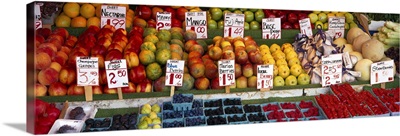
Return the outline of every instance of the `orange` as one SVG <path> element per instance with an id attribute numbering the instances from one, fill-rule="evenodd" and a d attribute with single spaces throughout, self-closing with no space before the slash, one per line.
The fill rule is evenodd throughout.
<path id="1" fill-rule="evenodd" d="M 100 18 L 96 17 L 92 17 L 87 20 L 87 25 L 86 26 L 88 27 L 92 25 L 100 27 Z"/>
<path id="2" fill-rule="evenodd" d="M 95 7 L 93 5 L 89 4 L 83 4 L 80 8 L 80 12 L 81 16 L 86 17 L 84 18 L 89 18 L 95 16 Z"/>
<path id="3" fill-rule="evenodd" d="M 87 22 L 86 18 L 82 17 L 83 16 L 79 16 L 77 17 L 76 17 L 71 20 L 71 27 L 86 27 Z"/>
<path id="4" fill-rule="evenodd" d="M 55 23 L 56 27 L 70 27 L 71 22 L 71 18 L 67 17 L 69 16 L 63 15 L 60 14 L 55 20 Z"/>
<path id="5" fill-rule="evenodd" d="M 66 3 L 63 7 L 63 11 L 65 14 L 66 15 L 71 18 L 77 17 L 79 15 L 80 5 L 77 3 Z"/>
<path id="6" fill-rule="evenodd" d="M 130 8 L 127 12 L 127 16 L 132 16 L 133 17 L 135 15 L 133 10 L 131 9 Z"/>
<path id="7" fill-rule="evenodd" d="M 103 6 L 96 6 L 96 8 L 95 13 L 96 17 L 101 17 L 101 7 Z"/>

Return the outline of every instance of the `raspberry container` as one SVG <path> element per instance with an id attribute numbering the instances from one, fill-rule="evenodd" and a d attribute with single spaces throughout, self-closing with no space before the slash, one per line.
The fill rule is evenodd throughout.
<path id="1" fill-rule="evenodd" d="M 222 100 L 223 106 L 227 106 L 238 105 L 242 105 L 241 98 L 223 98 Z"/>
<path id="2" fill-rule="evenodd" d="M 297 102 L 295 102 L 297 107 L 300 109 L 306 109 L 310 108 L 311 106 L 308 107 L 308 105 L 307 106 L 303 105 L 300 105 L 301 101 Z M 309 103 L 312 103 L 312 107 L 316 107 L 317 109 L 317 107 L 314 101 L 303 101 L 308 104 Z"/>
<path id="3" fill-rule="evenodd" d="M 298 109 L 297 106 L 298 105 L 294 102 L 279 102 L 279 107 L 280 105 L 281 109 L 285 109 L 283 110 L 288 109 Z M 288 106 L 294 106 L 292 107 L 286 107 Z"/>
<path id="4" fill-rule="evenodd" d="M 285 115 L 288 119 L 288 120 L 296 118 L 299 119 L 304 119 L 305 118 L 303 114 L 300 110 L 296 109 L 291 109 L 287 110 L 283 110 Z M 290 116 L 294 116 L 289 114 L 294 113 L 295 113 L 296 110 L 298 110 L 300 114 L 299 115 L 298 117 L 296 114 L 296 117 L 292 117 Z"/>
<path id="5" fill-rule="evenodd" d="M 285 114 L 284 111 L 285 110 L 276 110 L 272 111 L 269 111 L 265 112 L 265 115 L 268 120 L 268 122 L 278 122 L 287 121 L 288 119 Z M 274 114 L 273 112 L 275 111 L 279 112 L 284 115 L 283 116 L 281 119 L 279 119 L 275 117 L 273 116 L 275 115 L 271 115 L 269 114 Z"/>
<path id="6" fill-rule="evenodd" d="M 282 109 L 279 104 L 278 102 L 271 102 L 269 103 L 261 104 L 262 111 L 265 113 L 269 111 L 272 111 L 274 109 L 267 109 L 268 106 L 272 106 L 276 107 L 276 110 L 281 110 Z"/>
<path id="7" fill-rule="evenodd" d="M 249 122 L 247 119 L 246 114 L 229 114 L 231 115 L 226 115 L 226 119 L 228 122 L 228 124 L 248 124 Z M 236 116 L 239 118 L 243 118 L 244 120 L 233 121 L 232 118 L 234 118 Z"/>

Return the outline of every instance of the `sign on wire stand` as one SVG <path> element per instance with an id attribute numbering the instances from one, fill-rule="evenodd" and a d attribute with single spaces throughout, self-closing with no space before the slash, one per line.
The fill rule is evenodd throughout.
<path id="1" fill-rule="evenodd" d="M 203 11 L 199 12 L 186 12 L 185 17 L 186 26 L 186 30 L 192 30 L 196 33 L 197 37 L 197 39 L 206 39 L 208 38 L 207 33 L 207 20 L 206 11 Z"/>
<path id="2" fill-rule="evenodd" d="M 232 38 L 239 37 L 244 37 L 244 28 L 245 16 L 244 14 L 226 13 L 224 17 L 224 37 L 234 37 Z"/>
<path id="3" fill-rule="evenodd" d="M 99 84 L 99 75 L 98 58 L 96 57 L 78 57 L 76 58 L 77 76 L 77 85 L 80 86 L 84 86 L 85 90 L 85 93 L 86 101 L 92 101 L 92 86 L 98 86 Z"/>
<path id="4" fill-rule="evenodd" d="M 279 18 L 265 18 L 263 19 L 262 20 L 262 38 L 265 39 L 281 39 L 281 19 Z"/>
<path id="5" fill-rule="evenodd" d="M 376 84 L 390 82 L 394 81 L 394 61 L 392 60 L 389 61 L 383 61 L 371 64 L 370 85 L 371 84 Z"/>
<path id="6" fill-rule="evenodd" d="M 166 86 L 171 86 L 171 89 L 170 96 L 173 96 L 175 88 L 175 86 L 182 86 L 183 84 L 184 65 L 185 62 L 182 60 L 167 60 L 166 68 L 165 85 Z"/>
<path id="7" fill-rule="evenodd" d="M 167 30 L 171 29 L 171 23 L 172 19 L 171 14 L 170 12 L 157 12 L 156 15 L 156 28 L 157 30 L 161 30 L 163 29 Z"/>
<path id="8" fill-rule="evenodd" d="M 219 85 L 221 86 L 225 86 L 226 92 L 226 93 L 230 93 L 230 86 L 235 84 L 235 64 L 234 60 L 220 60 L 219 62 L 218 60 L 218 65 L 219 81 Z"/>
<path id="9" fill-rule="evenodd" d="M 308 37 L 312 37 L 313 33 L 312 31 L 310 18 L 305 18 L 300 20 L 299 19 L 300 30 L 301 34 L 304 34 L 308 36 Z"/>
<path id="10" fill-rule="evenodd" d="M 102 5 L 101 8 L 101 28 L 106 25 L 110 25 L 115 27 L 115 29 L 123 28 L 124 29 L 126 28 L 125 24 L 126 20 L 126 7 L 122 6 L 103 5 Z"/>
<path id="11" fill-rule="evenodd" d="M 321 66 L 322 80 L 322 86 L 324 87 L 336 84 L 340 84 L 342 81 L 342 69 L 343 65 L 342 58 L 342 54 L 332 54 L 328 56 L 322 56 Z"/>
<path id="12" fill-rule="evenodd" d="M 273 88 L 273 70 L 274 66 L 272 65 L 258 65 L 257 68 L 257 89 L 260 89 L 262 91 L 266 91 L 272 88 Z"/>
<path id="13" fill-rule="evenodd" d="M 119 59 L 121 60 L 117 60 L 105 61 L 106 73 L 107 78 L 108 88 L 117 88 L 118 92 L 118 95 L 119 99 L 123 99 L 121 87 L 128 87 L 129 85 L 127 68 L 127 64 L 125 59 Z"/>
<path id="14" fill-rule="evenodd" d="M 342 38 L 344 37 L 345 27 L 345 17 L 329 17 L 328 22 L 328 34 L 332 37 L 334 37 L 334 39 L 338 38 Z"/>

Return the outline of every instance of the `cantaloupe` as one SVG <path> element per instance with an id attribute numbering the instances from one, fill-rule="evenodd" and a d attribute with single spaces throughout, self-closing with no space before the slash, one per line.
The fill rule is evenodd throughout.
<path id="1" fill-rule="evenodd" d="M 353 46 L 353 50 L 359 52 L 361 52 L 362 54 L 361 47 L 362 49 L 362 44 L 367 41 L 371 39 L 371 37 L 366 33 L 364 33 L 360 35 L 354 39 L 352 44 Z"/>
<path id="2" fill-rule="evenodd" d="M 365 32 L 361 29 L 357 27 L 352 27 L 354 28 L 351 28 L 348 32 L 346 37 L 347 43 L 353 43 L 353 40 L 358 36 L 364 33 Z"/>
<path id="3" fill-rule="evenodd" d="M 384 44 L 378 40 L 374 39 L 370 39 L 362 44 L 362 49 L 361 53 L 362 53 L 364 59 L 368 59 L 374 62 L 380 61 L 384 56 Z"/>
<path id="4" fill-rule="evenodd" d="M 363 60 L 359 60 L 356 64 L 354 68 L 355 71 L 361 72 L 361 77 L 357 77 L 357 80 L 363 81 L 367 81 L 370 80 L 370 69 L 371 65 L 373 62 L 371 60 L 367 59 L 361 59 Z"/>

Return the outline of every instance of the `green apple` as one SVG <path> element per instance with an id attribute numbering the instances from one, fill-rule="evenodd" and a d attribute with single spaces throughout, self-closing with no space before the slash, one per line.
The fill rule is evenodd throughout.
<path id="1" fill-rule="evenodd" d="M 254 13 L 255 20 L 260 23 L 261 23 L 263 18 L 265 18 L 264 12 L 261 10 L 262 11 L 259 10 Z"/>
<path id="2" fill-rule="evenodd" d="M 218 29 L 224 29 L 224 20 L 219 20 L 221 21 L 218 21 L 217 25 L 218 27 Z"/>
<path id="3" fill-rule="evenodd" d="M 352 14 L 350 13 L 345 13 L 344 16 L 345 14 L 345 19 L 346 23 L 349 23 L 354 22 L 354 18 Z"/>
<path id="4" fill-rule="evenodd" d="M 151 111 L 151 106 L 150 108 L 146 107 L 143 106 L 141 110 L 141 114 L 149 114 Z"/>
<path id="5" fill-rule="evenodd" d="M 297 78 L 297 83 L 300 85 L 305 85 L 310 84 L 310 76 L 306 73 L 301 73 Z"/>
<path id="6" fill-rule="evenodd" d="M 322 22 L 319 20 L 315 22 L 315 29 L 321 28 L 322 30 L 323 26 L 323 22 Z"/>
<path id="7" fill-rule="evenodd" d="M 249 30 L 250 28 L 250 26 L 248 22 L 244 22 L 244 30 Z"/>
<path id="8" fill-rule="evenodd" d="M 288 86 L 292 86 L 297 85 L 297 78 L 293 75 L 289 75 L 285 80 L 285 85 Z"/>
<path id="9" fill-rule="evenodd" d="M 232 13 L 238 14 L 242 14 L 244 13 L 240 10 L 236 10 Z"/>
<path id="10" fill-rule="evenodd" d="M 151 112 L 152 111 L 156 113 L 160 113 L 161 109 L 159 105 L 158 104 L 154 104 L 151 108 Z"/>
<path id="11" fill-rule="evenodd" d="M 285 84 L 285 83 L 284 79 L 280 76 L 275 76 L 273 80 L 273 86 L 275 87 L 280 86 L 284 86 Z"/>
<path id="12" fill-rule="evenodd" d="M 148 123 L 146 121 L 142 121 L 138 124 L 138 128 L 141 129 L 147 129 L 148 127 Z"/>
<path id="13" fill-rule="evenodd" d="M 260 30 L 261 28 L 260 23 L 259 23 L 256 21 L 251 21 L 249 25 L 250 25 L 250 30 Z"/>
<path id="14" fill-rule="evenodd" d="M 250 11 L 244 11 L 245 18 L 245 22 L 250 22 L 254 20 L 254 13 Z"/>
<path id="15" fill-rule="evenodd" d="M 223 13 L 221 9 L 219 8 L 211 8 L 210 10 L 211 14 L 211 18 L 214 20 L 221 20 L 221 19 L 223 15 Z"/>
<path id="16" fill-rule="evenodd" d="M 207 24 L 208 26 L 207 25 L 208 29 L 217 29 L 218 27 L 217 22 L 214 20 L 210 19 L 210 21 L 209 19 Z"/>
<path id="17" fill-rule="evenodd" d="M 290 74 L 290 70 L 288 66 L 286 65 L 281 65 L 279 66 L 278 67 L 278 75 L 282 77 L 283 78 L 285 78 L 289 76 Z"/>
<path id="18" fill-rule="evenodd" d="M 323 23 L 327 22 L 328 18 L 326 13 L 319 13 L 318 16 L 318 20 L 322 22 Z"/>
<path id="19" fill-rule="evenodd" d="M 259 9 L 252 8 L 250 9 L 247 10 L 253 12 L 259 11 Z"/>
<path id="20" fill-rule="evenodd" d="M 300 64 L 294 64 L 294 65 L 290 67 L 290 71 L 291 75 L 295 76 L 295 77 L 299 76 L 302 72 L 302 68 Z"/>
<path id="21" fill-rule="evenodd" d="M 316 23 L 314 22 L 318 21 L 318 15 L 315 13 L 311 13 L 307 16 L 310 18 L 310 22 L 312 23 Z"/>

